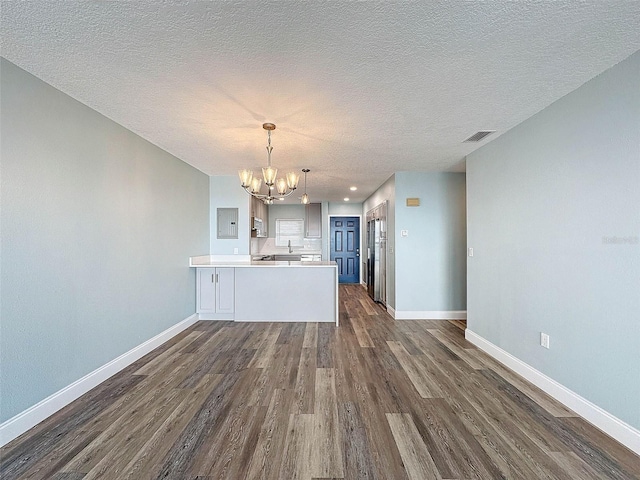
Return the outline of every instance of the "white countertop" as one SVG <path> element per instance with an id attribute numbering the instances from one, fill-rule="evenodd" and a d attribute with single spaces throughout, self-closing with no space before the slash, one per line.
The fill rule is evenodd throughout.
<path id="1" fill-rule="evenodd" d="M 319 250 L 307 250 L 301 249 L 303 250 L 294 249 L 294 251 L 290 253 L 285 247 L 284 249 L 277 251 L 268 251 L 264 252 L 262 251 L 253 255 L 262 255 L 266 256 L 267 255 L 321 255 L 323 251 Z"/>
<path id="2" fill-rule="evenodd" d="M 336 261 L 255 261 L 251 261 L 249 262 L 212 262 L 206 265 L 191 265 L 196 268 L 211 267 L 233 267 L 237 268 L 248 267 L 337 267 Z"/>
<path id="3" fill-rule="evenodd" d="M 205 256 L 190 257 L 189 266 L 196 268 L 227 267 L 241 268 L 254 267 L 333 267 L 337 268 L 336 261 L 253 261 L 244 259 L 245 256 L 239 256 L 238 261 L 234 258 L 230 256 L 224 256 L 225 258 L 218 258 L 214 255 L 203 255 Z"/>

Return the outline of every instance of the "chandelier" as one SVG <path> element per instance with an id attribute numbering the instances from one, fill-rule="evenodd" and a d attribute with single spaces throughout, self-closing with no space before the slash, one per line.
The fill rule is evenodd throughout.
<path id="1" fill-rule="evenodd" d="M 253 175 L 253 171 L 246 169 L 239 170 L 238 173 L 241 181 L 241 185 L 247 193 L 262 201 L 267 205 L 273 204 L 274 198 L 283 199 L 293 193 L 297 187 L 299 179 L 299 175 L 293 171 L 286 174 L 286 178 L 277 178 L 277 168 L 271 166 L 271 155 L 273 148 L 271 145 L 271 131 L 276 129 L 276 125 L 272 123 L 263 123 L 263 129 L 267 130 L 268 142 L 266 149 L 268 154 L 268 164 L 266 168 L 262 168 L 262 179 Z M 266 187 L 266 193 L 261 193 L 261 187 L 263 179 Z"/>

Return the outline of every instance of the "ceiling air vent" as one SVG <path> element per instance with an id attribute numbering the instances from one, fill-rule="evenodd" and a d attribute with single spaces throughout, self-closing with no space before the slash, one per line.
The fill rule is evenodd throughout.
<path id="1" fill-rule="evenodd" d="M 478 142 L 480 141 L 489 135 L 495 132 L 495 130 L 488 130 L 486 131 L 479 131 L 468 138 L 462 142 Z"/>

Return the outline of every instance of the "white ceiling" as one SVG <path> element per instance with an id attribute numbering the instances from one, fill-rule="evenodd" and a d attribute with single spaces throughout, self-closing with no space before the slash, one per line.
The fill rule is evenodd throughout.
<path id="1" fill-rule="evenodd" d="M 106 2 L 44 1 L 22 2 L 1 0 L 2 56 L 210 175 L 235 175 L 239 167 L 258 167 L 266 164 L 266 135 L 261 126 L 264 121 L 278 124 L 273 136 L 273 162 L 281 171 L 309 167 L 308 188 L 312 200 L 340 201 L 346 196 L 361 202 L 395 171 L 464 171 L 466 155 L 640 49 L 640 1 L 588 1 L 294 2 L 237 1 L 221 2 Z M 498 131 L 478 144 L 461 143 L 481 128 Z M 349 192 L 350 185 L 358 185 L 358 192 Z"/>

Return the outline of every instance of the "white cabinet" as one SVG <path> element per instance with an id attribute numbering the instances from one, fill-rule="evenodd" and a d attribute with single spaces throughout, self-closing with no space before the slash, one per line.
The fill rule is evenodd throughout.
<path id="1" fill-rule="evenodd" d="M 231 267 L 219 267 L 215 268 L 197 268 L 197 288 L 196 311 L 199 315 L 199 319 L 210 320 L 233 320 L 235 308 L 235 269 Z"/>
<path id="2" fill-rule="evenodd" d="M 286 321 L 333 322 L 338 323 L 338 272 L 336 262 L 327 262 L 315 264 L 302 264 L 295 262 L 285 265 L 276 265 L 269 262 L 242 263 L 237 265 L 225 263 L 219 267 L 211 265 L 212 260 L 208 266 L 196 267 L 197 288 L 196 293 L 198 318 L 202 320 L 257 321 L 270 321 L 279 322 Z M 271 307 L 265 309 L 264 304 Z"/>
<path id="3" fill-rule="evenodd" d="M 214 268 L 200 268 L 196 270 L 197 272 L 197 302 L 196 309 L 197 313 L 215 313 L 216 293 L 215 273 L 216 269 Z"/>
<path id="4" fill-rule="evenodd" d="M 322 208 L 320 203 L 312 203 L 305 206 L 305 238 L 322 238 Z"/>
<path id="5" fill-rule="evenodd" d="M 215 284 L 215 312 L 221 314 L 234 314 L 235 298 L 235 268 L 224 267 L 222 268 L 215 268 L 217 280 Z"/>

